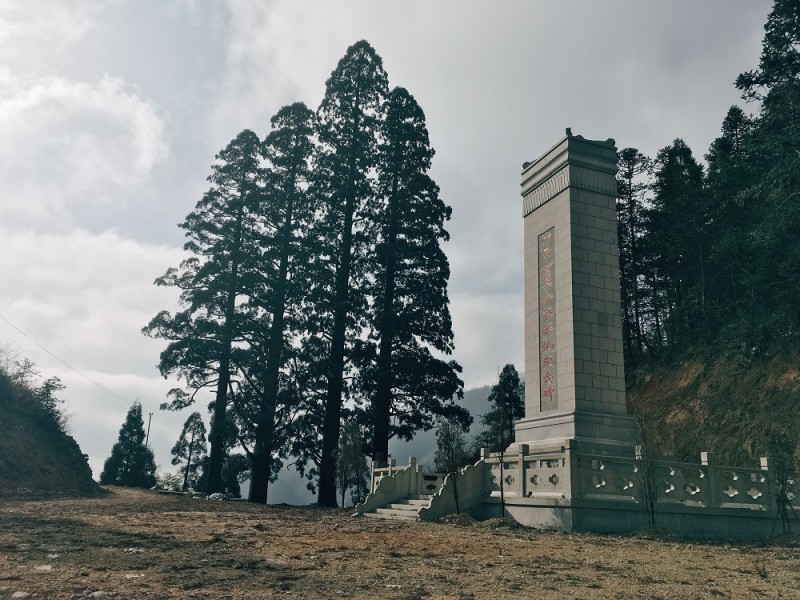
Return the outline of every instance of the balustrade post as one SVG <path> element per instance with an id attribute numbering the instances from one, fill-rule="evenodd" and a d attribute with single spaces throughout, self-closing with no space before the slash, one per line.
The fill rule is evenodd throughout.
<path id="1" fill-rule="evenodd" d="M 774 486 L 773 479 L 769 470 L 769 456 L 760 457 L 760 469 L 767 472 L 765 473 L 766 481 L 766 488 L 768 496 L 769 510 L 774 513 L 778 508 L 777 494 L 773 489 Z"/>
<path id="2" fill-rule="evenodd" d="M 717 468 L 711 465 L 711 454 L 706 451 L 700 452 L 700 459 L 701 465 L 706 467 L 706 476 L 707 480 L 706 484 L 707 490 L 707 507 L 719 507 L 721 504 L 719 493 L 719 472 Z"/>
<path id="3" fill-rule="evenodd" d="M 577 447 L 577 442 L 574 438 L 565 441 L 568 442 L 562 448 L 564 465 L 569 475 L 568 481 L 565 481 L 566 495 L 569 498 L 576 498 L 579 493 L 582 495 L 586 492 L 580 488 L 579 481 L 579 461 Z"/>
<path id="4" fill-rule="evenodd" d="M 526 497 L 527 493 L 527 479 L 525 469 L 525 458 L 528 454 L 529 450 L 529 446 L 526 444 L 520 444 L 519 447 L 518 468 L 520 481 L 519 488 L 520 497 Z"/>

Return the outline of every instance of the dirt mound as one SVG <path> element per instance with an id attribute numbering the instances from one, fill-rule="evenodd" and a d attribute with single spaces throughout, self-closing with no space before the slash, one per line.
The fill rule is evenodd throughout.
<path id="1" fill-rule="evenodd" d="M 451 524 L 463 527 L 470 527 L 476 524 L 477 522 L 473 517 L 465 513 L 458 514 L 451 514 L 440 518 L 439 521 L 441 523 Z"/>
<path id="2" fill-rule="evenodd" d="M 91 470 L 76 440 L 59 430 L 52 420 L 35 407 L 22 402 L 12 402 L 9 397 L 0 394 L 0 445 L 0 498 L 37 498 L 79 496 L 95 496 L 103 492 L 92 478 Z"/>
<path id="3" fill-rule="evenodd" d="M 795 435 L 800 434 L 800 374 L 798 370 L 800 352 L 794 351 L 766 357 L 728 353 L 712 358 L 693 358 L 676 365 L 645 368 L 634 374 L 635 381 L 628 389 L 628 408 L 631 413 L 640 410 L 649 423 L 660 424 L 651 431 L 658 453 L 693 462 L 698 461 L 700 451 L 710 452 L 713 461 L 719 464 L 754 467 L 758 466 L 759 457 L 767 454 L 768 433 L 778 426 Z"/>

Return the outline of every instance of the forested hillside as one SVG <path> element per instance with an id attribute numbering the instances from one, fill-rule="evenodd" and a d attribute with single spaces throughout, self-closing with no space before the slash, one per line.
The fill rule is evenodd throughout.
<path id="1" fill-rule="evenodd" d="M 700 450 L 713 450 L 730 461 L 750 460 L 764 449 L 770 431 L 780 427 L 797 438 L 800 400 L 795 367 L 800 346 L 800 3 L 778 0 L 768 18 L 759 69 L 741 74 L 735 82 L 743 97 L 743 105 L 731 107 L 721 124 L 721 135 L 710 146 L 703 166 L 680 138 L 675 140 L 651 158 L 630 147 L 620 151 L 618 212 L 625 357 L 629 379 L 629 405 L 664 425 L 659 438 L 665 452 L 691 456 Z"/>

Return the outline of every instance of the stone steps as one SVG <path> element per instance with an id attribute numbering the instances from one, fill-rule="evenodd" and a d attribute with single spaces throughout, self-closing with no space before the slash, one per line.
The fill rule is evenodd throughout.
<path id="1" fill-rule="evenodd" d="M 364 517 L 394 520 L 403 520 L 414 521 L 418 520 L 418 513 L 421 508 L 429 506 L 432 495 L 417 495 L 390 503 L 378 508 L 373 512 L 368 512 L 364 513 Z"/>

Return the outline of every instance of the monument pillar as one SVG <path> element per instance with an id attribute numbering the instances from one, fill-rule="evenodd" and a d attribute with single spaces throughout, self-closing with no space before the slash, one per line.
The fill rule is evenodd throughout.
<path id="1" fill-rule="evenodd" d="M 516 444 L 526 444 L 532 448 L 562 444 L 573 444 L 599 452 L 632 444 L 634 440 L 632 424 L 626 413 L 616 215 L 617 159 L 614 139 L 593 141 L 572 135 L 569 128 L 565 137 L 538 160 L 523 165 L 521 189 L 524 221 L 525 373 L 526 396 L 525 417 L 516 423 Z"/>

